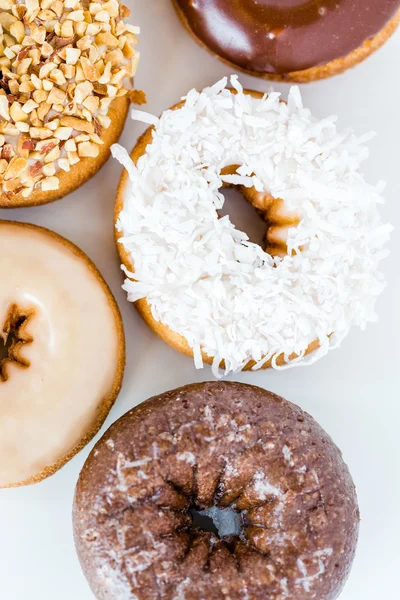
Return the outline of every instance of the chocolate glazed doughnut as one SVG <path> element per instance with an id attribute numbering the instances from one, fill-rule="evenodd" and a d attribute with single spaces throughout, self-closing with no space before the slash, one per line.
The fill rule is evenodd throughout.
<path id="1" fill-rule="evenodd" d="M 354 484 L 338 449 L 318 424 L 298 407 L 273 394 L 247 384 L 214 382 L 190 385 L 153 398 L 127 413 L 109 429 L 91 453 L 80 475 L 74 502 L 74 531 L 79 558 L 92 589 L 99 600 L 154 600 L 159 597 L 168 600 L 286 600 L 335 600 L 350 570 L 357 541 L 359 516 Z M 213 518 L 214 524 L 204 526 L 204 517 Z"/>
<path id="2" fill-rule="evenodd" d="M 233 65 L 254 75 L 271 79 L 296 81 L 303 82 L 330 76 L 357 64 L 385 42 L 398 25 L 399 0 L 201 0 L 174 0 L 175 5 L 185 25 L 198 41 L 213 53 Z"/>

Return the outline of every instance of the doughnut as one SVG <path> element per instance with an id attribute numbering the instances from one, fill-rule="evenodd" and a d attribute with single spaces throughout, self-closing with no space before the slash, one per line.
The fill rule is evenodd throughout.
<path id="1" fill-rule="evenodd" d="M 333 600 L 337 598 L 348 575 L 357 545 L 359 514 L 354 484 L 340 452 L 326 433 L 307 413 L 280 397 L 257 387 L 236 383 L 211 382 L 189 385 L 157 396 L 136 407 L 114 423 L 97 444 L 84 465 L 76 488 L 73 512 L 75 542 L 82 567 L 97 600 L 153 600 L 158 597 L 167 600 Z"/>
<path id="2" fill-rule="evenodd" d="M 286 105 L 275 92 L 268 95 L 243 90 L 234 75 L 231 80 L 234 91 L 227 89 L 227 78 L 200 93 L 193 89 L 177 108 L 164 112 L 160 119 L 136 110 L 134 117 L 154 124 L 137 143 L 130 159 L 124 148 L 113 146 L 113 154 L 126 166 L 118 188 L 115 215 L 117 244 L 126 278 L 124 288 L 149 326 L 172 347 L 194 357 L 197 368 L 209 363 L 217 377 L 222 367 L 226 374 L 246 368 L 253 369 L 311 364 L 339 345 L 353 324 L 363 327 L 375 317 L 374 304 L 385 285 L 378 268 L 391 227 L 382 223 L 376 205 L 382 202 L 381 187 L 367 184 L 359 168 L 369 152 L 363 143 L 369 138 L 337 131 L 334 117 L 317 119 L 303 106 L 298 88 L 292 88 Z M 233 225 L 228 216 L 218 218 L 225 199 L 219 190 L 225 185 L 237 185 L 246 200 L 252 204 L 266 222 L 265 248 L 248 241 L 248 236 Z"/>
<path id="3" fill-rule="evenodd" d="M 124 125 L 133 92 L 129 90 L 140 54 L 134 49 L 138 28 L 126 23 L 122 18 L 129 16 L 130 10 L 116 0 L 1 0 L 0 21 L 0 207 L 5 208 L 39 205 L 56 200 L 73 191 L 95 174 L 108 158 L 111 145 L 118 140 Z"/>
<path id="4" fill-rule="evenodd" d="M 398 26 L 400 0 L 279 0 L 238 0 L 234 2 L 228 0 L 172 0 L 182 21 L 198 43 L 225 62 L 251 75 L 279 81 L 308 82 L 332 76 L 358 64 L 386 42 Z"/>
<path id="5" fill-rule="evenodd" d="M 33 225 L 0 220 L 0 276 L 1 286 L 0 307 L 0 488 L 13 487 L 36 483 L 54 473 L 76 454 L 99 430 L 110 410 L 121 388 L 125 361 L 125 344 L 122 320 L 113 295 L 96 267 L 86 255 L 73 244 L 55 233 Z"/>

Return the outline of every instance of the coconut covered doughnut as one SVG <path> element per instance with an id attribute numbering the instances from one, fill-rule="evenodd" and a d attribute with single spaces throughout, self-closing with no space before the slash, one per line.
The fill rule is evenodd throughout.
<path id="1" fill-rule="evenodd" d="M 252 75 L 280 81 L 307 82 L 325 78 L 342 72 L 358 64 L 383 45 L 397 28 L 400 16 L 400 0 L 234 0 L 173 0 L 179 16 L 187 29 L 202 46 L 226 62 Z"/>
<path id="2" fill-rule="evenodd" d="M 291 88 L 287 105 L 274 93 L 263 96 L 243 91 L 236 78 L 232 77 L 233 92 L 226 88 L 226 78 L 200 93 L 192 90 L 178 109 L 165 112 L 159 120 L 135 111 L 135 117 L 155 124 L 138 143 L 132 154 L 134 165 L 123 148 L 115 147 L 114 153 L 126 168 L 118 191 L 116 217 L 118 245 L 126 277 L 124 288 L 150 326 L 165 340 L 179 350 L 194 356 L 197 367 L 201 367 L 204 361 L 212 363 L 216 374 L 223 365 L 226 373 L 244 368 L 304 364 L 317 360 L 342 341 L 352 325 L 364 326 L 375 318 L 374 305 L 384 286 L 378 267 L 391 228 L 381 222 L 376 205 L 382 201 L 381 186 L 368 185 L 360 171 L 360 164 L 369 155 L 363 138 L 337 131 L 334 117 L 319 120 L 303 107 L 298 88 Z M 262 214 L 268 228 L 265 248 L 249 242 L 246 234 L 235 228 L 228 216 L 217 218 L 225 199 L 219 190 L 225 185 L 238 185 L 246 197 Z"/>
<path id="3" fill-rule="evenodd" d="M 0 15 L 0 207 L 30 206 L 53 201 L 73 191 L 96 173 L 108 157 L 111 144 L 119 139 L 130 103 L 136 96 L 130 89 L 139 56 L 135 49 L 137 29 L 123 20 L 131 13 L 119 0 L 1 0 Z"/>
<path id="4" fill-rule="evenodd" d="M 351 567 L 357 541 L 359 516 L 354 484 L 338 449 L 318 424 L 298 407 L 269 392 L 253 386 L 217 382 L 191 385 L 154 397 L 126 414 L 109 429 L 91 453 L 81 473 L 76 490 L 73 514 L 76 545 L 82 566 L 94 593 L 99 600 L 266 600 L 334 600 L 340 592 Z M 211 528 L 207 517 L 215 523 Z"/>
<path id="5" fill-rule="evenodd" d="M 118 308 L 109 288 L 89 258 L 70 242 L 50 231 L 31 225 L 0 220 L 0 276 L 1 286 L 0 309 L 0 488 L 35 483 L 54 473 L 96 434 L 114 403 L 121 386 L 125 360 L 125 348 L 122 322 Z"/>

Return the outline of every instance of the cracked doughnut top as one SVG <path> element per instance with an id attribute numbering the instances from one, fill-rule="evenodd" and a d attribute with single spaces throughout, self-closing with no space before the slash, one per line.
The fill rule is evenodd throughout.
<path id="1" fill-rule="evenodd" d="M 194 356 L 197 368 L 205 361 L 212 362 L 216 376 L 221 365 L 227 374 L 248 367 L 307 364 L 320 358 L 344 339 L 352 325 L 364 326 L 376 318 L 374 306 L 385 285 L 378 266 L 391 229 L 381 221 L 377 205 L 383 202 L 381 184 L 369 185 L 359 168 L 369 153 L 364 143 L 370 136 L 358 138 L 350 131 L 338 132 L 335 117 L 317 119 L 303 106 L 298 87 L 291 88 L 287 104 L 281 101 L 278 93 L 263 95 L 244 91 L 234 75 L 230 81 L 235 90 L 228 89 L 226 78 L 199 93 L 193 89 L 176 109 L 164 111 L 160 119 L 134 110 L 135 117 L 155 125 L 138 143 L 133 152 L 135 166 L 121 147 L 114 145 L 114 153 L 126 168 L 118 194 L 116 214 L 119 246 L 126 278 L 124 289 L 156 332 L 178 349 L 183 347 Z M 268 228 L 266 248 L 250 242 L 247 235 L 235 227 L 228 216 L 218 217 L 225 200 L 220 190 L 225 185 L 237 185 L 256 208 L 261 210 Z M 320 347 L 305 359 L 311 345 Z"/>
<path id="2" fill-rule="evenodd" d="M 395 15 L 400 6 L 400 0 L 197 0 L 174 0 L 181 13 L 186 24 L 200 42 L 220 57 L 248 71 L 262 73 L 285 74 L 315 67 L 346 56 L 359 47 L 367 40 L 375 36 Z"/>
<path id="3" fill-rule="evenodd" d="M 351 566 L 357 541 L 359 516 L 354 485 L 340 452 L 329 437 L 313 419 L 296 406 L 269 392 L 249 385 L 216 382 L 190 385 L 153 398 L 127 413 L 109 429 L 91 453 L 81 473 L 75 494 L 74 513 L 75 538 L 80 560 L 91 587 L 99 600 L 245 600 L 334 600 L 338 596 Z M 237 523 L 226 536 L 219 525 L 219 535 L 198 529 L 192 521 L 192 509 L 210 513 L 234 511 Z"/>
<path id="4" fill-rule="evenodd" d="M 127 94 L 139 57 L 134 48 L 138 29 L 122 20 L 131 12 L 117 0 L 0 0 L 0 198 L 2 206 L 12 205 L 14 196 L 29 197 L 33 191 L 51 192 L 58 189 L 60 172 L 69 172 L 73 166 L 84 158 L 98 158 L 104 143 L 104 133 L 110 126 L 109 108 L 114 101 Z"/>
<path id="5" fill-rule="evenodd" d="M 124 366 L 124 337 L 121 318 L 113 296 L 92 262 L 74 245 L 52 232 L 36 226 L 5 221 L 0 222 L 0 488 L 37 482 L 58 469 L 93 437 L 106 417 L 120 389 Z"/>

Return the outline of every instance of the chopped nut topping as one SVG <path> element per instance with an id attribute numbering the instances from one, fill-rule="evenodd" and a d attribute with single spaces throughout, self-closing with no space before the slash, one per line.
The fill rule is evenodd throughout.
<path id="1" fill-rule="evenodd" d="M 87 141 L 86 141 L 79 144 L 78 145 L 78 155 L 81 157 L 97 157 L 99 153 L 99 146 L 95 143 Z"/>
<path id="2" fill-rule="evenodd" d="M 5 181 L 8 180 L 13 179 L 17 177 L 27 168 L 28 164 L 27 160 L 23 158 L 18 158 L 16 155 L 10 162 L 5 172 L 3 177 Z"/>
<path id="3" fill-rule="evenodd" d="M 133 90 L 127 93 L 131 102 L 136 105 L 140 106 L 144 104 L 146 104 L 147 101 L 145 92 L 141 90 Z"/>
<path id="4" fill-rule="evenodd" d="M 5 95 L 0 95 L 0 116 L 7 121 L 11 120 L 10 119 L 9 108 L 9 102 L 6 95 L 4 94 Z"/>
<path id="5" fill-rule="evenodd" d="M 56 190 L 59 186 L 59 181 L 57 177 L 53 176 L 49 177 L 47 177 L 41 181 L 41 189 L 44 191 Z"/>
<path id="6" fill-rule="evenodd" d="M 38 139 L 42 140 L 47 138 L 52 137 L 53 133 L 51 130 L 45 127 L 30 127 L 30 128 L 29 132 L 32 139 Z"/>
<path id="7" fill-rule="evenodd" d="M 102 142 L 102 131 L 110 126 L 110 119 L 107 115 L 112 100 L 127 93 L 132 102 L 142 103 L 143 98 L 135 92 L 128 92 L 128 88 L 135 73 L 139 55 L 135 48 L 138 29 L 123 21 L 131 12 L 118 0 L 0 0 L 0 193 L 14 194 L 19 192 L 26 198 L 37 188 L 46 191 L 59 189 L 57 171 L 67 171 L 82 158 L 98 156 Z"/>
<path id="8" fill-rule="evenodd" d="M 80 132 L 83 131 L 87 133 L 94 133 L 94 125 L 91 123 L 79 118 L 75 117 L 68 117 L 61 118 L 61 125 L 66 127 L 70 127 Z"/>

